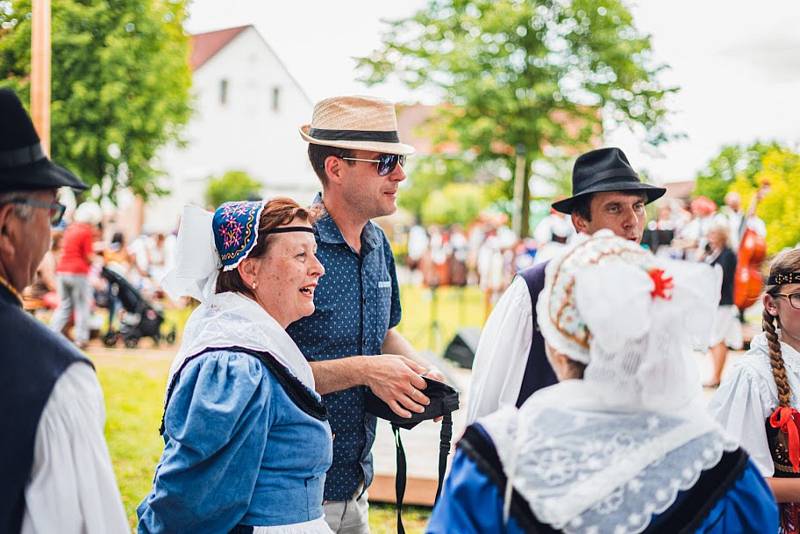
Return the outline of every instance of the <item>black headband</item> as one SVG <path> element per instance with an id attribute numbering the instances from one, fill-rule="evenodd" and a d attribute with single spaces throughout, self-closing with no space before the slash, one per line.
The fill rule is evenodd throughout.
<path id="1" fill-rule="evenodd" d="M 279 227 L 263 232 L 266 234 L 287 233 L 290 232 L 302 232 L 315 233 L 311 227 L 303 226 L 287 226 L 285 227 Z"/>
<path id="2" fill-rule="evenodd" d="M 767 285 L 778 285 L 796 283 L 800 283 L 800 272 L 791 272 L 787 273 L 781 273 L 773 275 L 768 278 Z"/>
<path id="3" fill-rule="evenodd" d="M 399 143 L 399 139 L 397 131 L 373 131 L 351 130 L 340 130 L 328 129 L 310 128 L 308 135 L 313 138 L 318 140 L 339 141 L 363 141 L 376 142 Z"/>

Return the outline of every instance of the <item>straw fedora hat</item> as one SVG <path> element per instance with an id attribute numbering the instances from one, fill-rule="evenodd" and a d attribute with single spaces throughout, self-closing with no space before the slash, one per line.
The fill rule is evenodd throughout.
<path id="1" fill-rule="evenodd" d="M 299 128 L 300 135 L 308 143 L 348 149 L 365 150 L 393 154 L 408 155 L 415 152 L 414 147 L 399 142 L 396 114 L 394 104 L 386 100 L 372 97 L 358 96 L 344 96 L 325 99 L 316 104 L 314 108 L 311 124 L 304 125 Z"/>

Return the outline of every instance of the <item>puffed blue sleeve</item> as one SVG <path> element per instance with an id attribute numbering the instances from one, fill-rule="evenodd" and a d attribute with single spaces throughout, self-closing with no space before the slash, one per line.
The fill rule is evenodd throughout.
<path id="1" fill-rule="evenodd" d="M 502 533 L 515 534 L 524 532 L 511 517 L 507 525 L 503 524 L 503 496 L 499 487 L 479 469 L 477 465 L 462 449 L 458 449 L 453 459 L 450 472 L 444 484 L 440 498 L 433 510 L 426 532 L 430 534 L 453 533 L 465 534 Z"/>
<path id="2" fill-rule="evenodd" d="M 271 389 L 269 380 L 263 376 L 267 372 L 258 360 L 246 354 L 219 351 L 207 353 L 190 362 L 182 372 L 168 404 L 165 416 L 165 448 L 155 474 L 154 487 L 137 510 L 140 533 L 185 532 L 227 532 L 235 527 L 248 510 L 265 449 L 270 423 L 269 406 Z"/>
<path id="3" fill-rule="evenodd" d="M 750 459 L 748 464 L 737 482 L 721 497 L 708 514 L 696 532 L 704 534 L 745 533 L 761 533 L 770 534 L 777 533 L 779 528 L 778 509 L 771 490 Z"/>

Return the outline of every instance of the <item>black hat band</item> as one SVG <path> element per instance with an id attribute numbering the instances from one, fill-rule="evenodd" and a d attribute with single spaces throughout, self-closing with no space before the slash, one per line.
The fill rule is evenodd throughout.
<path id="1" fill-rule="evenodd" d="M 610 178 L 634 178 L 637 182 L 641 182 L 637 174 L 629 168 L 620 167 L 618 168 L 610 169 L 592 174 L 591 178 L 581 183 L 581 188 L 584 190 L 594 186 L 599 183 L 605 181 Z"/>
<path id="2" fill-rule="evenodd" d="M 45 154 L 40 143 L 10 150 L 0 151 L 0 169 L 9 169 L 29 165 L 46 158 Z"/>
<path id="3" fill-rule="evenodd" d="M 376 142 L 399 143 L 399 137 L 397 131 L 372 131 L 350 130 L 339 130 L 310 128 L 308 135 L 314 139 L 332 141 L 359 141 Z"/>

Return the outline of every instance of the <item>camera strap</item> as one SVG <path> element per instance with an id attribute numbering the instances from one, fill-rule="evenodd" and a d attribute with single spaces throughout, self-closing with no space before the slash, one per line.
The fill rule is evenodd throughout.
<path id="1" fill-rule="evenodd" d="M 407 469 L 406 458 L 400 434 L 400 427 L 392 423 L 392 430 L 395 438 L 396 452 L 396 467 L 397 471 L 395 483 L 396 497 L 397 529 L 398 534 L 405 534 L 402 518 L 402 511 L 407 479 Z M 435 504 L 438 500 L 442 487 L 447 465 L 447 458 L 450 452 L 452 436 L 452 412 L 447 412 L 442 415 L 438 463 L 438 480 L 434 503 Z"/>

